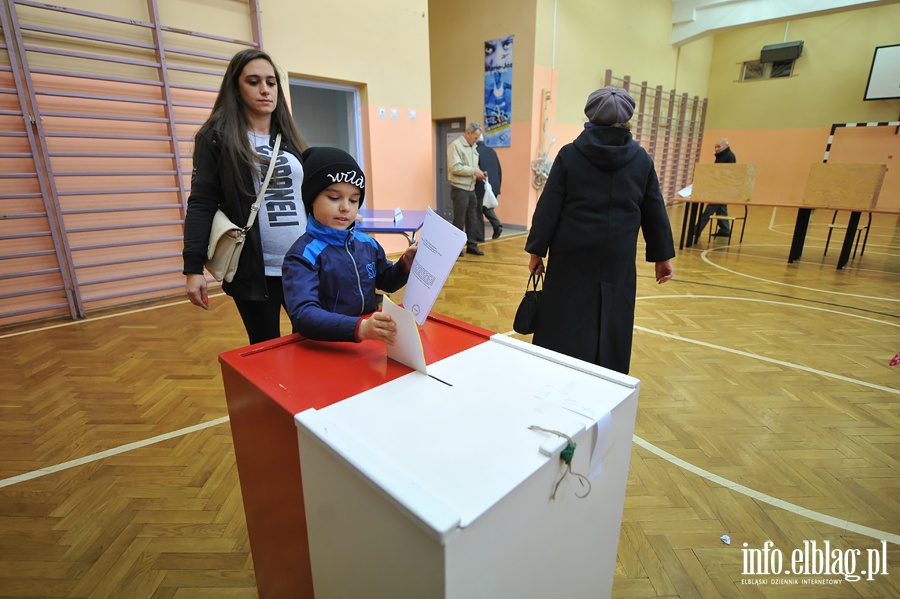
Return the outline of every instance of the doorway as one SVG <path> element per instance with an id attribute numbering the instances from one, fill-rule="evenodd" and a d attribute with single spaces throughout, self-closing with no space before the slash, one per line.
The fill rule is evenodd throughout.
<path id="1" fill-rule="evenodd" d="M 437 148 L 436 152 L 437 174 L 437 212 L 446 220 L 452 222 L 453 216 L 453 208 L 450 196 L 450 184 L 448 178 L 448 172 L 447 155 L 450 144 L 465 130 L 466 122 L 464 116 L 459 118 L 439 120 L 435 121 L 437 132 Z"/>
<path id="2" fill-rule="evenodd" d="M 361 117 L 359 89 L 353 86 L 302 79 L 292 77 L 289 81 L 292 112 L 295 123 L 310 146 L 322 146 L 337 147 L 349 153 L 360 164 L 364 163 L 361 135 Z"/>

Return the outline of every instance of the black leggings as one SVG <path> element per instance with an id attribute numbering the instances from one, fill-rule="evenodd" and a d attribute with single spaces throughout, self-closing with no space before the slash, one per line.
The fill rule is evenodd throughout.
<path id="1" fill-rule="evenodd" d="M 268 290 L 268 299 L 259 301 L 233 299 L 239 312 L 248 335 L 250 344 L 253 344 L 281 337 L 280 327 L 281 309 L 284 304 L 284 297 L 281 277 L 266 276 L 266 283 Z"/>

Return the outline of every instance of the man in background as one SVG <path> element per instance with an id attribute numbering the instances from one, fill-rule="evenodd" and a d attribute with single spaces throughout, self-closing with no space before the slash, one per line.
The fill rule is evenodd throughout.
<path id="1" fill-rule="evenodd" d="M 476 149 L 479 155 L 479 168 L 486 173 L 486 179 L 490 184 L 494 195 L 499 199 L 501 191 L 502 171 L 498 157 L 494 149 L 485 145 L 483 135 L 479 135 L 476 145 Z M 485 190 L 484 181 L 478 180 L 475 187 L 478 206 L 478 212 L 488 219 L 493 229 L 492 239 L 500 238 L 502 231 L 502 225 L 495 213 L 493 208 L 488 208 L 483 205 Z M 483 242 L 485 238 L 483 219 L 477 230 L 478 241 Z"/>
<path id="2" fill-rule="evenodd" d="M 467 234 L 466 253 L 479 256 L 485 255 L 477 246 L 478 242 L 477 232 L 479 228 L 483 231 L 483 220 L 478 208 L 478 203 L 475 191 L 476 180 L 484 180 L 485 174 L 479 167 L 479 156 L 475 143 L 483 131 L 479 123 L 470 123 L 465 131 L 448 146 L 448 178 L 451 185 L 451 200 L 453 207 L 453 217 L 452 224 Z"/>
<path id="3" fill-rule="evenodd" d="M 698 238 L 713 214 L 720 216 L 728 216 L 727 206 L 720 204 L 708 204 L 706 208 L 700 217 L 695 230 L 695 238 Z M 721 138 L 715 145 L 715 163 L 735 163 L 736 159 L 735 155 L 730 148 L 727 138 Z M 717 219 L 718 229 L 714 236 L 721 237 L 730 237 L 731 233 L 729 222 L 727 220 Z"/>

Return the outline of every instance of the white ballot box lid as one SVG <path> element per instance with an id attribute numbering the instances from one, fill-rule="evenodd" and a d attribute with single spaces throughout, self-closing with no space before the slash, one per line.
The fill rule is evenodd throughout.
<path id="1" fill-rule="evenodd" d="M 311 409 L 296 415 L 296 422 L 374 485 L 441 542 L 470 524 L 543 466 L 559 459 L 558 453 L 568 442 L 562 437 L 528 428 L 533 425 L 573 437 L 602 420 L 609 424 L 609 413 L 638 390 L 639 380 L 501 335 L 496 335 L 488 341 L 428 366 L 428 374 L 414 372 L 320 410 Z M 576 451 L 592 451 L 579 445 Z M 304 449 L 301 442 L 301 469 Z"/>

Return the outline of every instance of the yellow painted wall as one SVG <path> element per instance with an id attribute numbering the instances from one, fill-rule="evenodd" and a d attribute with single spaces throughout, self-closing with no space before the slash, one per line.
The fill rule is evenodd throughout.
<path id="1" fill-rule="evenodd" d="M 716 35 L 709 81 L 709 110 L 701 162 L 713 162 L 713 143 L 722 136 L 728 137 L 739 162 L 751 162 L 757 164 L 757 181 L 753 196 L 761 201 L 797 203 L 801 199 L 810 164 L 823 161 L 832 123 L 897 121 L 900 114 L 900 100 L 862 101 L 875 46 L 897 44 L 900 30 L 900 5 L 891 5 L 735 30 Z M 794 76 L 784 79 L 739 83 L 740 66 L 745 61 L 757 59 L 763 45 L 784 42 L 787 28 L 787 41 L 804 40 L 803 54 L 795 63 Z M 900 199 L 889 198 L 900 185 L 900 169 L 890 167 L 900 153 L 900 135 L 869 146 L 860 146 L 851 161 L 840 147 L 846 137 L 838 134 L 835 139 L 831 161 L 886 163 L 889 167 L 879 206 L 900 205 Z"/>
<path id="2" fill-rule="evenodd" d="M 370 183 L 366 204 L 370 208 L 414 208 L 435 207 L 434 152 L 432 131 L 428 19 L 428 0 L 337 0 L 312 4 L 292 0 L 263 0 L 261 4 L 263 36 L 266 50 L 290 75 L 352 84 L 361 87 L 365 164 Z M 393 235 L 379 239 L 388 251 L 400 250 Z M 378 118 L 378 108 L 385 108 L 386 118 Z M 390 117 L 392 108 L 397 111 L 397 120 Z M 410 118 L 410 111 L 415 111 L 415 119 Z"/>
<path id="3" fill-rule="evenodd" d="M 558 98 L 557 118 L 566 124 L 584 122 L 583 105 L 589 93 L 603 85 L 606 70 L 611 69 L 616 77 L 628 75 L 636 82 L 647 81 L 650 86 L 662 85 L 665 90 L 676 89 L 680 93 L 704 97 L 706 91 L 705 82 L 708 71 L 709 42 L 695 42 L 679 50 L 670 44 L 672 9 L 672 0 L 644 0 L 639 3 L 623 0 L 594 1 L 588 0 L 559 0 L 557 5 L 556 68 L 558 72 Z"/>

